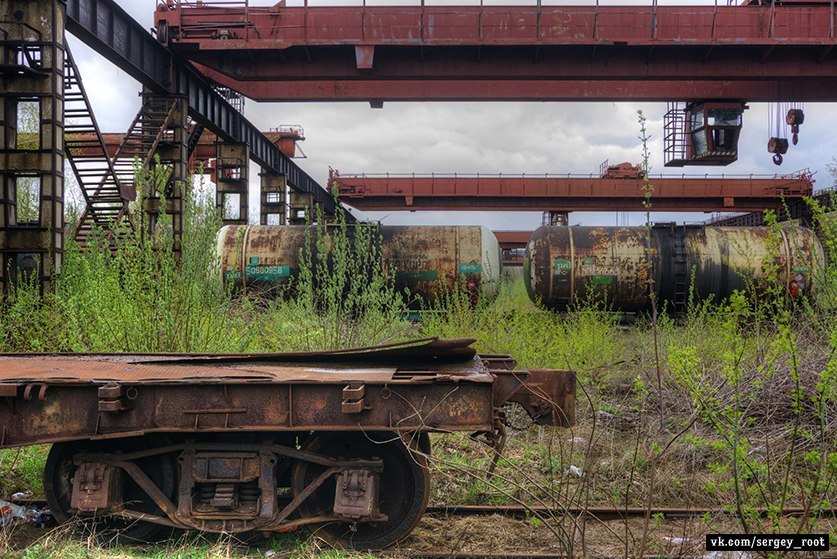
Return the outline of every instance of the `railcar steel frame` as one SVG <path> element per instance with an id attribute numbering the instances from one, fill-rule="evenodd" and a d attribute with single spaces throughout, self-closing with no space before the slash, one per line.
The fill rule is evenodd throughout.
<path id="1" fill-rule="evenodd" d="M 316 353 L 244 355 L 60 355 L 0 355 L 0 447 L 54 443 L 44 480 L 48 498 L 62 521 L 73 515 L 106 515 L 165 526 L 220 532 L 249 531 L 287 531 L 310 523 L 385 523 L 392 519 L 379 506 L 383 475 L 393 477 L 393 463 L 376 450 L 343 458 L 340 450 L 319 449 L 292 443 L 322 433 L 343 433 L 342 437 L 402 437 L 412 449 L 430 453 L 425 433 L 463 431 L 479 435 L 499 453 L 505 440 L 503 406 L 508 402 L 519 402 L 537 423 L 569 426 L 575 417 L 575 375 L 568 371 L 514 370 L 515 361 L 506 355 L 476 355 L 469 340 L 440 340 L 432 338 L 385 346 Z M 124 494 L 127 479 L 140 488 L 155 511 L 139 510 Z M 329 511 L 289 518 L 316 494 L 322 503 L 324 489 Z M 176 484 L 167 490 L 159 477 L 167 459 L 177 465 Z M 293 496 L 281 500 L 275 488 L 292 483 Z M 321 469 L 306 477 L 298 474 L 307 464 Z M 417 518 L 395 518 L 409 529 Z M 154 468 L 140 466 L 141 460 L 160 460 Z"/>

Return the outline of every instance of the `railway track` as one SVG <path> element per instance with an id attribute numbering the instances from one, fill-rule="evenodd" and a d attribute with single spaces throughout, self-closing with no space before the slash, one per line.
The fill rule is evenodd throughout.
<path id="1" fill-rule="evenodd" d="M 448 517 L 485 516 L 497 514 L 518 520 L 522 520 L 535 516 L 547 517 L 552 516 L 587 514 L 600 520 L 618 520 L 624 518 L 641 517 L 649 513 L 653 516 L 660 515 L 666 519 L 679 519 L 700 517 L 706 515 L 731 515 L 729 511 L 717 508 L 660 507 L 648 509 L 637 507 L 621 508 L 596 506 L 583 508 L 575 507 L 561 508 L 502 505 L 491 506 L 483 505 L 448 505 L 428 506 L 425 515 Z M 565 555 L 557 553 L 510 553 L 493 551 L 480 553 L 405 551 L 401 550 L 394 552 L 383 552 L 380 556 L 404 559 L 566 559 Z M 16 504 L 39 508 L 48 505 L 44 499 L 12 500 Z M 805 509 L 797 507 L 785 508 L 783 515 L 798 516 L 805 513 Z M 837 516 L 837 507 L 826 510 L 825 515 Z M 763 516 L 768 513 L 767 508 L 756 511 Z"/>
<path id="2" fill-rule="evenodd" d="M 450 553 L 438 552 L 430 553 L 419 552 L 415 553 L 399 554 L 398 557 L 406 557 L 410 559 L 567 559 L 567 556 L 562 554 L 543 554 L 521 553 L 498 553 L 494 552 L 478 553 Z"/>
<path id="3" fill-rule="evenodd" d="M 545 516 L 555 516 L 587 514 L 601 520 L 613 520 L 628 517 L 640 517 L 649 512 L 647 508 L 637 507 L 622 508 L 593 506 L 584 508 L 578 507 L 557 508 L 538 506 L 529 507 L 510 505 L 448 505 L 428 506 L 424 514 L 439 516 L 486 516 L 496 514 L 516 519 L 525 519 L 534 515 Z M 650 509 L 650 515 L 668 519 L 683 518 L 690 518 L 707 515 L 734 515 L 730 511 L 720 508 L 655 507 Z M 45 499 L 14 500 L 10 501 L 17 505 L 41 508 L 47 505 Z M 783 516 L 802 516 L 806 511 L 802 507 L 790 507 L 783 511 Z M 825 510 L 825 515 L 837 516 L 837 507 Z M 757 509 L 756 512 L 761 516 L 767 516 L 768 509 Z"/>
<path id="4" fill-rule="evenodd" d="M 661 516 L 666 519 L 687 518 L 708 515 L 733 515 L 727 509 L 717 508 L 654 507 L 649 510 L 642 507 L 621 508 L 617 507 L 600 507 L 594 506 L 583 508 L 579 507 L 557 508 L 537 506 L 532 507 L 500 505 L 493 506 L 475 505 L 442 505 L 428 507 L 425 513 L 440 516 L 480 516 L 496 514 L 517 519 L 522 519 L 534 516 L 555 516 L 587 514 L 601 520 L 611 520 L 629 517 L 641 517 L 650 513 L 651 516 Z M 806 513 L 805 509 L 800 507 L 786 508 L 782 513 L 786 516 L 800 516 Z M 768 515 L 768 509 L 757 509 L 757 513 L 762 516 Z M 831 515 L 837 515 L 837 508 L 831 508 L 826 513 Z"/>

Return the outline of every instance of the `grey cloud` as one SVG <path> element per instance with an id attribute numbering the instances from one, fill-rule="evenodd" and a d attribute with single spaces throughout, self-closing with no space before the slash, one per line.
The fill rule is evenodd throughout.
<path id="1" fill-rule="evenodd" d="M 774 166 L 766 149 L 769 132 L 766 104 L 753 104 L 745 114 L 740 161 L 727 168 L 664 169 L 662 117 L 667 107 L 662 103 L 387 103 L 383 110 L 373 110 L 365 103 L 247 104 L 245 114 L 260 128 L 267 129 L 283 124 L 301 124 L 308 138 L 301 146 L 308 156 L 297 163 L 324 185 L 330 165 L 344 172 L 390 173 L 478 173 L 534 174 L 597 173 L 602 160 L 640 162 L 641 156 L 636 110 L 642 108 L 649 122 L 652 173 L 716 174 L 787 173 L 807 166 L 817 173 L 819 187 L 832 184 L 825 167 L 837 151 L 833 130 L 837 127 L 837 114 L 829 104 L 808 104 L 798 146 L 792 147 L 782 168 Z M 73 39 L 72 46 L 104 132 L 125 132 L 139 107 L 137 82 Z M 530 229 L 540 224 L 540 213 L 490 212 L 375 212 L 368 217 L 391 223 L 483 223 L 497 229 Z M 154 0 L 123 0 L 119 3 L 146 27 L 153 25 Z M 577 213 L 570 222 L 616 224 L 615 213 Z M 703 214 L 659 214 L 654 217 L 660 221 L 697 221 L 709 217 Z M 475 0 L 427 0 L 428 5 L 479 3 Z M 359 5 L 360 1 L 344 2 L 310 0 L 309 5 Z M 544 1 L 544 5 L 567 4 L 594 4 L 593 0 Z M 257 168 L 253 167 L 251 190 L 255 204 L 258 190 Z M 714 3 L 689 1 L 660 0 L 659 5 Z M 533 5 L 535 0 L 505 1 L 504 5 Z M 273 1 L 250 0 L 251 5 L 274 5 Z M 629 217 L 637 225 L 645 218 L 640 213 Z M 626 5 L 625 1 L 601 1 L 602 5 Z M 399 4 L 417 5 L 419 0 L 410 0 Z M 379 4 L 392 5 L 400 2 L 381 0 Z M 290 5 L 301 4 L 301 0 L 289 0 Z"/>

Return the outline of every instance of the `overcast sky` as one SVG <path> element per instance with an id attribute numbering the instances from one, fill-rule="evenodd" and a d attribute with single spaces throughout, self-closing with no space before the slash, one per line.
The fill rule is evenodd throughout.
<path id="1" fill-rule="evenodd" d="M 577 174 L 598 173 L 600 163 L 606 159 L 613 163 L 642 160 L 636 110 L 645 112 L 651 137 L 652 173 L 677 172 L 663 167 L 662 118 L 666 108 L 664 103 L 523 103 L 519 102 L 489 103 L 437 102 L 427 103 L 386 103 L 383 109 L 371 109 L 367 103 L 258 103 L 248 100 L 244 114 L 262 130 L 286 124 L 302 125 L 307 139 L 300 145 L 308 158 L 295 161 L 324 186 L 330 165 L 344 173 L 440 173 Z M 738 161 L 726 168 L 688 167 L 682 171 L 698 174 L 757 174 L 790 173 L 807 167 L 814 171 L 818 189 L 834 183 L 825 167 L 837 153 L 837 111 L 829 104 L 805 104 L 806 121 L 801 128 L 799 145 L 791 147 L 781 168 L 774 165 L 765 147 L 770 134 L 767 105 L 751 103 L 745 114 Z M 71 36 L 71 46 L 103 132 L 125 132 L 139 108 L 139 84 Z M 540 212 L 370 212 L 366 214 L 353 212 L 357 215 L 393 224 L 483 224 L 495 229 L 533 229 L 541 223 Z M 152 26 L 155 0 L 120 0 L 120 4 L 146 28 Z M 570 223 L 616 225 L 616 213 L 573 213 Z M 699 221 L 708 218 L 707 214 L 658 214 L 656 221 Z M 251 169 L 251 207 L 258 201 L 257 168 Z M 417 0 L 369 0 L 368 5 L 417 4 Z M 659 0 L 658 4 L 712 4 L 714 0 Z M 542 4 L 595 4 L 593 0 L 544 0 Z M 427 0 L 427 4 L 468 4 L 475 0 Z M 532 5 L 534 0 L 496 2 L 485 0 L 485 4 Z M 650 4 L 641 0 L 626 2 L 601 0 L 601 5 Z M 635 214 L 627 216 L 631 224 L 642 224 L 645 215 Z M 273 4 L 251 0 L 250 5 Z M 309 6 L 326 3 L 310 0 Z"/>

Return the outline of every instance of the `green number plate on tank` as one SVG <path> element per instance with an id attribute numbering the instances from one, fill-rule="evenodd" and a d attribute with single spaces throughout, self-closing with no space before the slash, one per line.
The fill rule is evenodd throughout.
<path id="1" fill-rule="evenodd" d="M 248 280 L 257 281 L 275 281 L 290 277 L 290 267 L 287 265 L 250 265 L 245 268 L 246 276 Z"/>
<path id="2" fill-rule="evenodd" d="M 567 259 L 555 259 L 553 262 L 553 267 L 555 271 L 568 271 L 572 269 L 571 261 Z"/>
<path id="3" fill-rule="evenodd" d="M 236 270 L 228 270 L 224 272 L 224 277 L 225 281 L 237 281 L 241 279 L 242 275 L 240 271 Z"/>
<path id="4" fill-rule="evenodd" d="M 809 273 L 811 272 L 811 268 L 812 267 L 803 265 L 801 266 L 794 266 L 791 270 L 795 273 Z"/>
<path id="5" fill-rule="evenodd" d="M 566 259 L 555 259 L 553 262 L 553 269 L 554 281 L 558 283 L 569 283 L 572 268 L 572 264 L 570 260 Z"/>
<path id="6" fill-rule="evenodd" d="M 482 272 L 482 268 L 481 264 L 475 263 L 459 263 L 459 274 L 463 274 L 480 273 Z"/>
<path id="7" fill-rule="evenodd" d="M 607 275 L 593 275 L 589 277 L 589 283 L 592 285 L 609 285 L 614 283 L 614 277 Z"/>

